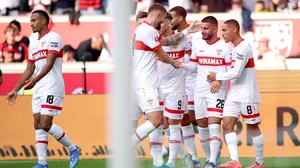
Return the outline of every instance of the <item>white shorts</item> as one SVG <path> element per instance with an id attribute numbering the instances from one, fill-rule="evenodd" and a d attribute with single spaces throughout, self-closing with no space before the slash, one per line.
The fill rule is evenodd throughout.
<path id="1" fill-rule="evenodd" d="M 259 104 L 257 103 L 246 103 L 230 101 L 226 101 L 224 107 L 223 117 L 230 116 L 238 118 L 239 118 L 240 114 L 242 116 L 245 123 L 249 124 L 253 124 L 260 123 L 260 119 Z"/>
<path id="2" fill-rule="evenodd" d="M 33 96 L 32 101 L 32 110 L 33 114 L 40 113 L 42 114 L 40 115 L 50 115 L 48 116 L 60 115 L 61 113 L 63 102 L 64 97 L 60 96 L 50 95 L 47 95 L 43 96 Z"/>
<path id="3" fill-rule="evenodd" d="M 194 110 L 194 92 L 195 84 L 193 83 L 186 83 L 186 94 L 188 99 L 188 103 L 187 110 Z"/>
<path id="4" fill-rule="evenodd" d="M 147 114 L 148 113 L 159 111 L 163 111 L 163 106 L 161 105 L 162 101 L 161 96 L 161 92 L 159 88 L 139 88 L 141 89 L 136 89 L 132 91 L 134 92 L 133 99 L 133 120 L 139 120 L 144 111 Z"/>
<path id="5" fill-rule="evenodd" d="M 223 110 L 225 101 L 226 93 L 226 92 L 221 91 L 216 94 L 211 94 L 211 93 L 207 96 L 206 97 L 202 97 L 195 95 L 195 117 L 196 119 L 200 119 L 209 117 L 213 117 L 222 118 L 223 116 Z"/>
<path id="6" fill-rule="evenodd" d="M 164 106 L 164 116 L 170 118 L 170 119 L 181 120 L 186 110 L 187 102 L 186 104 L 187 99 L 186 97 L 186 93 L 170 92 L 169 93 L 165 93 L 163 94 Z"/>

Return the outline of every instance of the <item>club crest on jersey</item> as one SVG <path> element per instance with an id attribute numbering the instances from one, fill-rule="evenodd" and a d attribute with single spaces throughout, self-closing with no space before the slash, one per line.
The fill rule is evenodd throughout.
<path id="1" fill-rule="evenodd" d="M 217 55 L 220 56 L 221 56 L 222 50 L 220 49 L 215 50 L 217 51 Z"/>
<path id="2" fill-rule="evenodd" d="M 44 40 L 42 43 L 41 41 L 41 46 L 43 49 L 46 43 Z"/>
<path id="3" fill-rule="evenodd" d="M 147 101 L 150 107 L 151 106 L 153 105 L 153 99 L 148 99 Z"/>
<path id="4" fill-rule="evenodd" d="M 177 49 L 178 48 L 178 44 L 174 45 L 173 44 L 174 49 Z"/>

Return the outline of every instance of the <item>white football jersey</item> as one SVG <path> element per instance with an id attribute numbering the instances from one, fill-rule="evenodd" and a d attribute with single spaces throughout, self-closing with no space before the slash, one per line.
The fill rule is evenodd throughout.
<path id="1" fill-rule="evenodd" d="M 50 95 L 61 96 L 63 97 L 65 94 L 65 89 L 63 77 L 62 72 L 62 62 L 63 52 L 62 48 L 63 48 L 62 40 L 59 34 L 52 31 L 50 31 L 40 38 L 38 33 L 33 33 L 30 37 L 30 51 L 29 55 L 28 62 L 34 63 L 36 68 L 37 74 L 39 74 L 46 65 L 47 61 L 48 54 L 52 53 L 57 55 L 56 59 L 51 70 L 39 81 L 35 84 L 33 94 L 36 96 Z"/>
<path id="2" fill-rule="evenodd" d="M 186 71 L 183 69 L 175 69 L 172 65 L 164 63 L 158 60 L 158 70 L 159 78 L 161 81 L 161 88 L 163 93 L 175 92 L 185 93 L 185 89 Z M 189 39 L 185 37 L 179 41 L 177 45 L 163 46 L 162 47 L 165 52 L 172 58 L 177 61 L 182 62 L 184 61 L 184 57 L 186 53 L 187 52 L 191 50 L 190 40 Z"/>
<path id="3" fill-rule="evenodd" d="M 190 72 L 188 71 L 186 75 L 186 83 L 189 84 L 194 84 L 196 80 L 197 72 L 198 71 Z M 187 36 L 187 38 L 191 41 L 190 45 L 191 43 L 191 49 L 193 45 L 193 43 L 194 41 L 198 39 L 202 39 L 202 35 L 201 32 L 195 32 L 197 33 L 192 33 Z M 188 55 L 185 56 L 185 61 L 183 62 L 189 62 L 190 60 L 190 56 Z"/>
<path id="4" fill-rule="evenodd" d="M 145 88 L 150 87 L 159 88 L 160 86 L 159 77 L 158 79 L 157 58 L 155 51 L 161 48 L 160 41 L 161 37 L 156 29 L 148 24 L 146 21 L 136 28 L 133 43 L 132 70 L 132 79 L 133 89 Z"/>
<path id="5" fill-rule="evenodd" d="M 204 97 L 210 94 L 210 90 L 213 85 L 213 82 L 208 82 L 207 80 L 207 76 L 210 72 L 214 72 L 218 73 L 227 72 L 227 69 L 230 69 L 231 60 L 231 56 L 230 55 L 232 51 L 232 47 L 228 44 L 218 38 L 217 41 L 216 41 L 212 43 L 208 43 L 204 40 L 200 39 L 194 41 L 192 49 L 192 53 L 191 57 L 190 62 L 194 62 L 197 63 L 197 75 L 196 80 L 195 91 L 194 91 L 198 96 L 202 96 Z M 228 87 L 227 81 L 222 81 L 221 91 L 226 91 Z"/>
<path id="6" fill-rule="evenodd" d="M 235 46 L 232 53 L 232 60 L 231 71 L 224 73 L 216 73 L 216 80 L 231 80 L 230 87 L 227 97 L 227 100 L 238 102 L 252 103 L 256 103 L 260 102 L 260 96 L 256 77 L 256 73 L 254 61 L 252 48 L 251 48 L 250 44 L 242 39 L 240 43 Z"/>

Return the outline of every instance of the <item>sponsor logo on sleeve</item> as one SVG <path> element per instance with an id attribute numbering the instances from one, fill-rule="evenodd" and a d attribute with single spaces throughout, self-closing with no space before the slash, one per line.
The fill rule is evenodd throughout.
<path id="1" fill-rule="evenodd" d="M 59 44 L 58 46 L 58 42 L 50 42 L 50 47 L 53 48 L 58 48 Z"/>
<path id="2" fill-rule="evenodd" d="M 243 60 L 244 59 L 244 55 L 237 53 L 236 54 L 236 59 Z"/>

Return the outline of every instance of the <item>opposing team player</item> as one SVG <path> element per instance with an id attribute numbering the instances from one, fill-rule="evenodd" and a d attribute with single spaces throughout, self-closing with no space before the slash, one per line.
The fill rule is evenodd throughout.
<path id="1" fill-rule="evenodd" d="M 150 139 L 150 143 L 155 146 L 155 150 L 152 150 L 153 161 L 154 167 L 170 167 L 163 163 L 162 154 L 163 109 L 160 105 L 161 98 L 160 89 L 160 83 L 157 72 L 157 58 L 164 63 L 170 64 L 177 68 L 180 66 L 162 50 L 161 45 L 168 45 L 173 44 L 188 34 L 199 30 L 197 26 L 192 25 L 181 33 L 177 33 L 166 38 L 159 35 L 157 30 L 159 30 L 164 18 L 166 14 L 166 9 L 159 4 L 154 4 L 149 8 L 147 20 L 136 28 L 133 43 L 134 52 L 132 59 L 132 74 L 134 98 L 134 106 L 135 114 L 144 112 L 148 115 L 149 120 L 137 128 L 136 133 L 132 136 L 134 147 L 144 139 L 152 132 L 153 135 Z"/>
<path id="2" fill-rule="evenodd" d="M 183 162 L 186 167 L 194 167 L 191 160 L 189 154 L 186 153 L 181 142 L 182 138 L 180 128 L 180 122 L 182 119 L 186 108 L 187 100 L 186 102 L 185 83 L 186 73 L 184 69 L 179 70 L 175 69 L 170 65 L 164 63 L 158 60 L 158 74 L 161 81 L 161 89 L 163 97 L 164 103 L 164 107 L 165 125 L 164 129 L 169 129 L 170 134 L 167 135 L 170 145 L 169 157 L 168 164 L 171 168 L 175 167 L 176 159 L 179 152 L 181 152 L 180 154 L 183 158 Z M 174 60 L 181 62 L 183 62 L 185 54 L 191 50 L 190 40 L 186 37 L 179 41 L 177 45 L 162 46 L 163 50 Z M 161 26 L 159 33 L 165 37 L 171 36 L 174 33 L 171 28 L 170 25 L 172 19 L 172 15 L 169 12 Z"/>
<path id="3" fill-rule="evenodd" d="M 217 36 L 218 26 L 218 22 L 216 18 L 212 16 L 207 16 L 202 21 L 202 39 L 197 39 L 193 41 L 191 60 L 190 64 L 183 64 L 183 68 L 190 70 L 197 70 L 198 72 L 196 81 L 194 97 L 195 103 L 195 114 L 198 126 L 198 129 L 200 137 L 200 142 L 206 156 L 207 161 L 204 168 L 215 168 L 217 158 L 221 143 L 220 127 L 225 99 L 227 92 L 227 81 L 220 82 L 222 81 L 207 82 L 207 75 L 211 72 L 221 73 L 226 72 L 230 67 L 231 60 L 230 55 L 232 48 L 229 44 L 226 43 Z"/>
<path id="4" fill-rule="evenodd" d="M 256 77 L 256 73 L 252 49 L 249 43 L 243 40 L 240 35 L 240 26 L 236 20 L 227 20 L 222 27 L 222 36 L 226 42 L 231 42 L 235 45 L 232 54 L 232 69 L 228 72 L 211 73 L 206 77 L 211 81 L 220 80 L 223 82 L 230 79 L 231 84 L 224 107 L 223 116 L 223 128 L 228 148 L 231 158 L 231 160 L 226 163 L 219 166 L 221 168 L 242 168 L 241 164 L 239 163 L 238 150 L 238 140 L 236 132 L 234 131 L 234 127 L 240 115 L 242 115 L 244 122 L 246 122 L 252 136 L 256 154 L 256 162 L 248 168 L 264 168 L 263 156 L 264 144 L 264 138 L 261 132 L 258 124 L 260 123 L 260 115 L 258 103 L 260 102 L 260 96 Z"/>
<path id="5" fill-rule="evenodd" d="M 197 125 L 196 120 L 195 122 L 194 103 L 194 90 L 197 72 L 187 72 L 186 81 L 186 92 L 188 99 L 188 113 L 185 113 L 182 121 L 181 121 L 183 137 L 184 137 L 184 142 L 186 145 L 190 154 L 192 155 L 193 162 L 196 166 L 200 167 L 200 163 L 198 161 L 198 156 L 195 144 L 195 135 L 193 127 L 191 124 Z M 184 8 L 180 6 L 176 6 L 170 10 L 170 14 L 171 13 L 173 18 L 172 21 L 171 26 L 172 24 L 172 29 L 177 31 L 180 32 L 189 27 L 189 25 L 186 20 L 187 13 L 185 9 Z M 192 43 L 193 39 L 197 39 L 200 38 L 201 40 L 201 33 L 199 32 L 195 32 L 197 33 L 192 33 L 188 35 L 189 40 L 190 39 L 192 45 Z M 190 60 L 189 55 L 186 55 L 185 58 L 188 62 Z"/>
<path id="6" fill-rule="evenodd" d="M 37 10 L 31 13 L 31 26 L 34 33 L 30 36 L 30 54 L 28 60 L 27 67 L 19 81 L 14 88 L 8 95 L 8 104 L 12 105 L 16 103 L 17 93 L 26 83 L 25 90 L 34 88 L 32 103 L 32 107 L 34 119 L 34 126 L 36 133 L 36 145 L 38 157 L 38 163 L 32 168 L 48 168 L 47 159 L 48 133 L 54 137 L 59 142 L 70 150 L 70 168 L 74 168 L 78 162 L 81 149 L 77 146 L 73 144 L 69 138 L 65 133 L 60 126 L 52 123 L 54 115 L 58 115 L 61 113 L 63 101 L 65 95 L 64 84 L 62 73 L 62 51 L 63 45 L 60 35 L 48 29 L 49 17 L 45 11 Z M 31 78 L 31 77 L 35 70 L 36 67 L 37 75 Z"/>

